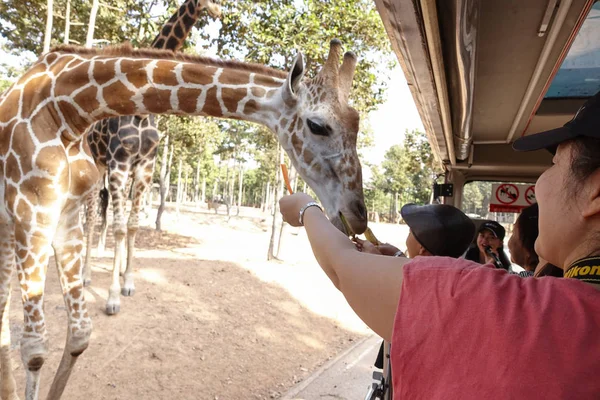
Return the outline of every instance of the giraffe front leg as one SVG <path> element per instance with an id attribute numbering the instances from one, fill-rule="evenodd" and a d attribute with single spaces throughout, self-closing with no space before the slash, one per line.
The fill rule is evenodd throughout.
<path id="1" fill-rule="evenodd" d="M 92 324 L 87 309 L 81 277 L 82 268 L 83 234 L 78 212 L 70 212 L 66 218 L 62 219 L 53 243 L 58 272 L 68 316 L 68 330 L 66 342 L 62 358 L 51 387 L 47 399 L 50 400 L 58 399 L 61 397 L 78 356 L 87 348 L 92 331 Z"/>
<path id="2" fill-rule="evenodd" d="M 43 303 L 46 277 L 46 267 L 48 263 L 50 252 L 50 238 L 54 229 L 35 228 L 26 222 L 16 223 L 15 231 L 16 247 L 16 263 L 21 290 L 24 313 L 24 328 L 21 340 L 21 356 L 26 372 L 26 400 L 38 400 L 41 369 L 47 357 L 48 345 Z"/>
<path id="3" fill-rule="evenodd" d="M 113 225 L 115 245 L 115 249 L 113 262 L 112 281 L 109 291 L 109 295 L 106 307 L 106 313 L 109 315 L 117 314 L 120 310 L 120 296 L 121 292 L 120 279 L 120 274 L 124 259 L 125 253 L 125 239 L 127 231 L 124 216 L 124 212 L 125 194 L 123 188 L 126 182 L 126 176 L 122 177 L 117 173 L 110 173 L 113 171 L 109 172 L 110 188 L 113 204 L 114 221 Z"/>
<path id="4" fill-rule="evenodd" d="M 19 400 L 16 390 L 16 383 L 13 374 L 13 366 L 10 351 L 11 344 L 9 314 L 12 274 L 15 267 L 15 255 L 14 226 L 11 224 L 5 223 L 0 225 L 0 331 L 0 398 L 3 400 Z"/>
<path id="5" fill-rule="evenodd" d="M 150 185 L 154 163 L 148 163 L 142 168 L 141 166 L 136 172 L 133 187 L 133 196 L 132 205 L 128 221 L 127 230 L 127 266 L 124 275 L 124 284 L 121 292 L 123 296 L 133 296 L 135 292 L 134 277 L 134 271 L 133 267 L 135 254 L 135 241 L 139 226 L 139 217 L 144 196 Z"/>

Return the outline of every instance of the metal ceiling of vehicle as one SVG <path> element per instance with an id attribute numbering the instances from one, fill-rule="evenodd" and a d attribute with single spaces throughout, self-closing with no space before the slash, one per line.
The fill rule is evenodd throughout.
<path id="1" fill-rule="evenodd" d="M 398 58 L 438 160 L 445 165 L 447 170 L 461 175 L 466 180 L 484 179 L 533 181 L 552 161 L 548 152 L 516 153 L 510 147 L 510 143 L 522 135 L 559 127 L 570 119 L 586 98 L 544 99 L 545 94 L 595 0 L 516 0 L 494 1 L 462 0 L 374 0 L 390 40 L 392 48 Z"/>

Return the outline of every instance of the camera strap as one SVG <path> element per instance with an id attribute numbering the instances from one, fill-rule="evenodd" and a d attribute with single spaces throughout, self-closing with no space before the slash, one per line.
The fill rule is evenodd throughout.
<path id="1" fill-rule="evenodd" d="M 565 273 L 564 276 L 565 278 L 569 278 L 581 280 L 587 282 L 600 284 L 600 257 L 589 257 L 587 258 L 581 259 L 573 263 Z"/>

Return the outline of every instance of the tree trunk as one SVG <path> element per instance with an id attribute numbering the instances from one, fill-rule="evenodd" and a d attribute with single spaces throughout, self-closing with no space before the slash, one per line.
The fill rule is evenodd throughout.
<path id="1" fill-rule="evenodd" d="M 201 198 L 201 202 L 204 203 L 205 203 L 206 197 L 205 199 L 206 187 L 206 177 L 203 177 L 202 185 Z"/>
<path id="2" fill-rule="evenodd" d="M 216 200 L 218 188 L 218 177 L 216 177 L 213 186 L 212 194 L 212 198 L 211 201 L 212 201 Z"/>
<path id="3" fill-rule="evenodd" d="M 94 34 L 96 18 L 99 6 L 99 0 L 93 0 L 92 7 L 90 12 L 90 16 L 86 41 L 85 47 L 89 48 L 93 47 L 94 38 Z"/>
<path id="4" fill-rule="evenodd" d="M 189 200 L 190 185 L 189 182 L 189 169 L 187 168 L 186 167 L 185 172 L 184 188 L 183 195 L 183 203 L 186 204 Z"/>
<path id="5" fill-rule="evenodd" d="M 307 184 L 308 183 L 304 182 L 303 191 L 303 193 L 306 193 L 307 191 Z"/>
<path id="6" fill-rule="evenodd" d="M 267 210 L 269 199 L 270 186 L 270 182 L 268 181 L 266 184 L 266 185 L 263 196 L 262 212 L 264 212 Z"/>
<path id="7" fill-rule="evenodd" d="M 157 231 L 161 231 L 161 217 L 165 207 L 167 192 L 169 186 L 168 177 L 168 164 L 169 142 L 169 135 L 166 135 L 164 140 L 163 151 L 161 161 L 161 167 L 160 171 L 159 182 L 160 204 L 157 211 L 157 216 L 155 224 Z"/>
<path id="8" fill-rule="evenodd" d="M 66 0 L 65 15 L 65 23 L 64 40 L 64 44 L 69 44 L 70 28 L 70 1 L 72 0 Z"/>
<path id="9" fill-rule="evenodd" d="M 180 157 L 178 167 L 177 189 L 176 196 L 176 213 L 179 217 L 180 205 L 182 198 L 183 192 L 182 188 L 183 184 L 181 179 L 182 173 L 182 169 L 183 161 L 182 157 Z"/>
<path id="10" fill-rule="evenodd" d="M 198 160 L 196 169 L 196 173 L 194 191 L 194 203 L 199 206 L 200 186 L 200 160 Z"/>
<path id="11" fill-rule="evenodd" d="M 236 204 L 235 198 L 234 191 L 236 179 L 236 173 L 235 163 L 234 163 L 232 168 L 231 175 L 231 180 L 229 184 L 228 192 L 229 198 L 229 202 L 232 206 Z"/>
<path id="12" fill-rule="evenodd" d="M 394 202 L 394 213 L 395 223 L 400 223 L 400 218 L 399 209 L 398 205 L 399 193 L 395 193 Z"/>
<path id="13" fill-rule="evenodd" d="M 52 31 L 53 21 L 53 0 L 47 0 L 47 17 L 45 33 L 44 37 L 43 54 L 49 51 L 50 47 Z"/>
<path id="14" fill-rule="evenodd" d="M 243 178 L 244 174 L 243 165 L 240 163 L 239 181 L 238 188 L 237 212 L 238 216 L 240 212 L 240 208 L 242 204 L 243 190 Z"/>
<path id="15" fill-rule="evenodd" d="M 277 223 L 279 215 L 278 210 L 278 199 L 282 197 L 283 191 L 283 179 L 281 169 L 279 166 L 285 161 L 283 152 L 281 146 L 278 146 L 279 162 L 276 167 L 277 173 L 276 192 L 274 189 L 273 204 L 273 211 L 272 229 L 270 242 L 268 252 L 267 259 L 270 260 L 275 259 L 276 255 L 275 251 L 277 235 Z"/>

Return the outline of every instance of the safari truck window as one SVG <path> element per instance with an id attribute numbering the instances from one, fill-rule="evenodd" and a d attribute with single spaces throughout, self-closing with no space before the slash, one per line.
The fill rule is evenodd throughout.
<path id="1" fill-rule="evenodd" d="M 581 27 L 573 43 L 552 82 L 544 98 L 576 98 L 589 97 L 600 91 L 600 41 L 597 40 L 600 36 L 600 3 L 598 0 L 592 7 Z"/>
<path id="2" fill-rule="evenodd" d="M 512 226 L 519 212 L 524 208 L 535 203 L 535 185 L 532 183 L 515 183 L 483 181 L 473 181 L 466 184 L 463 189 L 462 210 L 470 217 L 475 220 L 492 219 L 502 224 L 506 229 L 508 233 L 512 232 Z"/>

